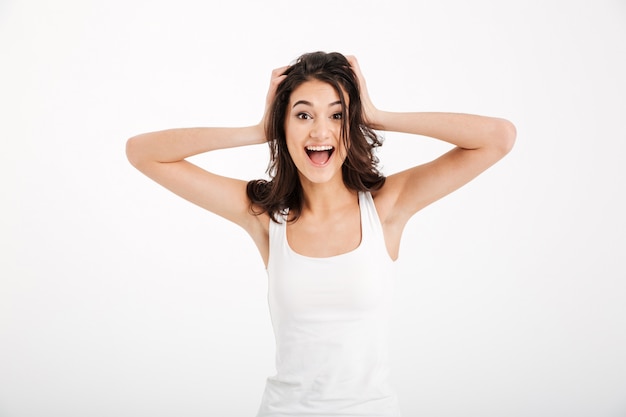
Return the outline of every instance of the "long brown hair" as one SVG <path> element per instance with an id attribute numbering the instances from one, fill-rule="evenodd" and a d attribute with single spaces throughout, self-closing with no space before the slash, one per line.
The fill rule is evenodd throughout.
<path id="1" fill-rule="evenodd" d="M 286 146 L 285 119 L 291 94 L 298 86 L 307 81 L 318 80 L 330 84 L 337 92 L 340 98 L 343 114 L 349 116 L 342 119 L 341 135 L 347 151 L 347 156 L 342 166 L 342 175 L 345 186 L 355 191 L 367 191 L 379 189 L 385 183 L 385 178 L 378 169 L 378 160 L 373 153 L 375 147 L 382 146 L 382 141 L 373 129 L 365 124 L 358 81 L 347 59 L 340 53 L 313 52 L 302 55 L 283 74 L 287 76 L 278 86 L 274 100 L 270 107 L 266 127 L 266 135 L 270 149 L 270 161 L 267 172 L 271 178 L 269 181 L 261 179 L 249 181 L 247 185 L 247 194 L 251 204 L 251 211 L 257 215 L 267 212 L 274 221 L 289 208 L 292 220 L 298 219 L 302 208 L 303 194 L 297 169 Z M 347 112 L 344 91 L 349 98 Z"/>

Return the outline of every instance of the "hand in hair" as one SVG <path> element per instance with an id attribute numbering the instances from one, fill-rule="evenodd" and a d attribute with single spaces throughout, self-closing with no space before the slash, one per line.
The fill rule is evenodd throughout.
<path id="1" fill-rule="evenodd" d="M 369 95 L 366 82 L 357 60 L 355 56 L 350 55 L 345 57 L 348 61 L 358 80 L 363 112 L 366 123 L 371 127 L 375 129 L 381 129 L 381 124 L 378 115 L 380 111 L 375 107 Z"/>
<path id="2" fill-rule="evenodd" d="M 285 71 L 290 66 L 285 66 L 274 69 L 273 72 L 272 70 L 269 88 L 266 96 L 266 100 L 263 118 L 259 124 L 263 129 L 264 133 L 266 130 L 267 118 L 268 118 L 271 106 L 275 96 L 278 87 L 282 81 L 286 78 Z"/>

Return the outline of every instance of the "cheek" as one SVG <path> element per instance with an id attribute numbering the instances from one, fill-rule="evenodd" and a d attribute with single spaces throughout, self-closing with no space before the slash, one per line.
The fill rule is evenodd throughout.
<path id="1" fill-rule="evenodd" d="M 294 137 L 293 136 L 289 131 L 286 131 L 286 150 L 293 161 L 294 157 L 294 156 L 298 155 L 298 146 L 293 139 L 289 139 Z"/>
<path id="2" fill-rule="evenodd" d="M 287 123 L 285 127 L 285 137 L 287 148 L 293 157 L 298 149 L 303 146 L 302 139 L 306 133 L 303 128 L 299 127 L 295 124 L 291 124 Z"/>
<path id="3" fill-rule="evenodd" d="M 345 141 L 341 138 L 340 137 L 339 143 L 339 147 L 338 151 L 339 151 L 342 158 L 343 160 L 346 157 L 350 146 L 350 139 L 349 139 L 346 141 Z"/>
<path id="4" fill-rule="evenodd" d="M 295 150 L 293 145 L 292 145 L 288 140 L 286 149 L 288 153 L 292 160 L 295 154 Z"/>

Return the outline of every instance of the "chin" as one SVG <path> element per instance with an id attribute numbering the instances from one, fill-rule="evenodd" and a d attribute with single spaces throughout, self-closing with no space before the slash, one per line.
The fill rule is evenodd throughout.
<path id="1" fill-rule="evenodd" d="M 337 179 L 337 175 L 343 182 L 341 171 L 330 174 L 325 174 L 319 173 L 311 175 L 307 175 L 300 172 L 300 178 L 301 182 L 306 182 L 318 185 L 330 183 Z"/>

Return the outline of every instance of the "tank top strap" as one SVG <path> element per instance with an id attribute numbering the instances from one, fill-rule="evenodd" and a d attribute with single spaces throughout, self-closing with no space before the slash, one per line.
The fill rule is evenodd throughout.
<path id="1" fill-rule="evenodd" d="M 361 219 L 362 239 L 363 243 L 372 244 L 381 243 L 382 241 L 384 247 L 384 236 L 381 222 L 380 221 L 373 198 L 370 192 L 359 192 L 359 200 Z"/>
<path id="2" fill-rule="evenodd" d="M 278 223 L 270 219 L 269 227 L 269 231 L 270 259 L 272 258 L 272 255 L 280 257 L 284 257 L 288 252 L 288 247 L 286 239 L 286 235 L 287 215 L 277 215 Z"/>

